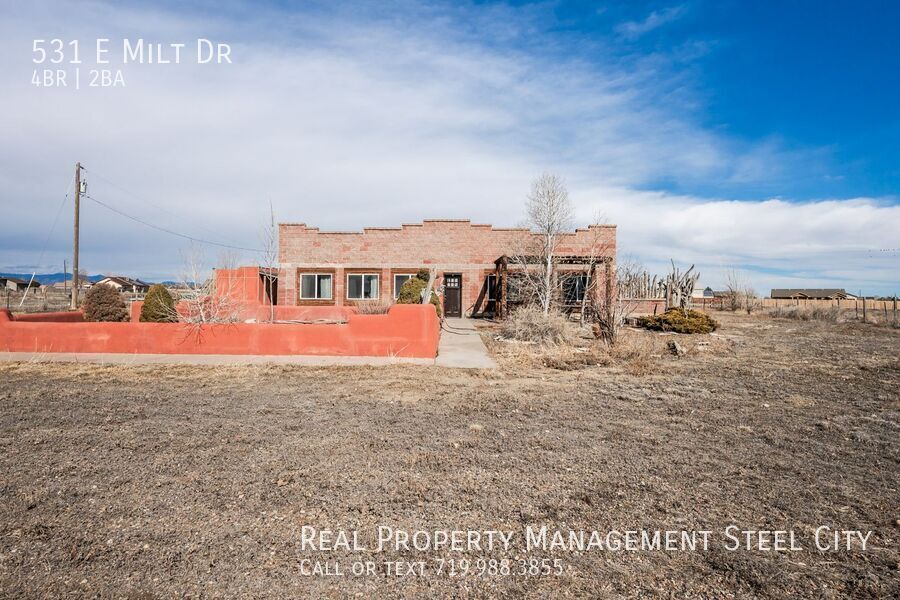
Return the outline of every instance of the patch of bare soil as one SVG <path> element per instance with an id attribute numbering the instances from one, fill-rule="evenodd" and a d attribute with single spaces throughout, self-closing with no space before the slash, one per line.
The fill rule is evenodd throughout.
<path id="1" fill-rule="evenodd" d="M 0 364 L 0 597 L 442 597 L 883 598 L 900 596 L 900 467 L 900 333 L 858 324 L 824 324 L 716 314 L 724 325 L 714 336 L 676 336 L 688 353 L 680 357 L 666 351 L 669 337 L 635 330 L 613 354 L 587 348 L 594 360 L 542 362 L 496 348 L 502 369 L 495 372 L 452 371 L 438 368 L 150 367 L 31 364 Z M 423 555 L 408 551 L 318 552 L 300 549 L 302 525 L 372 532 L 378 524 L 411 529 L 523 529 L 529 523 L 562 529 L 721 529 L 732 523 L 748 529 L 795 529 L 805 549 L 795 552 L 702 550 L 693 552 L 535 552 L 564 562 L 561 576 L 303 576 L 301 560 L 416 560 Z M 811 539 L 817 525 L 873 531 L 866 551 L 818 552 Z M 466 558 L 520 558 L 518 549 Z M 460 557 L 444 551 L 424 555 L 429 559 Z"/>

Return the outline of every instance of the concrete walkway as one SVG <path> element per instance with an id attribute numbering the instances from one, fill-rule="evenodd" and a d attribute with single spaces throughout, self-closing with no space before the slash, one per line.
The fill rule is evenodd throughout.
<path id="1" fill-rule="evenodd" d="M 497 368 L 497 364 L 490 356 L 479 334 L 476 330 L 472 319 L 464 318 L 447 318 L 443 321 L 436 365 L 451 368 L 467 368 L 490 369 Z"/>

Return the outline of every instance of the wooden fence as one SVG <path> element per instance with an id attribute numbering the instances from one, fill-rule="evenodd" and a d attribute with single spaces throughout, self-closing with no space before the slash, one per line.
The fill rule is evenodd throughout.
<path id="1" fill-rule="evenodd" d="M 786 307 L 792 306 L 829 308 L 830 307 L 836 307 L 840 309 L 863 309 L 863 299 L 824 299 L 820 300 L 804 299 L 775 299 L 766 298 L 757 300 L 763 308 Z M 893 311 L 897 304 L 897 300 L 879 300 L 865 299 L 865 305 L 867 310 L 884 311 Z"/>

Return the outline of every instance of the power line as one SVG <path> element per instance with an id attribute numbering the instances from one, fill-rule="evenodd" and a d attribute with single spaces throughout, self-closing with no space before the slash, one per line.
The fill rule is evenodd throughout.
<path id="1" fill-rule="evenodd" d="M 199 238 L 178 232 L 156 225 L 124 212 L 89 195 L 83 193 L 83 197 L 87 198 L 101 206 L 119 215 L 141 224 L 147 227 L 172 235 L 198 243 L 231 249 L 257 253 L 262 253 L 265 251 L 255 248 L 250 248 L 227 244 Z"/>
<path id="2" fill-rule="evenodd" d="M 37 267 L 40 268 L 47 248 L 63 208 L 68 200 L 68 195 L 73 183 L 73 179 L 70 179 L 65 192 L 64 197 L 58 208 L 51 226 L 44 243 L 37 263 Z M 19 304 L 19 308 L 21 308 L 36 276 L 36 269 L 32 274 L 27 287 Z M 64 281 L 65 279 L 65 272 L 64 274 Z"/>
<path id="3" fill-rule="evenodd" d="M 92 169 L 83 168 L 83 170 L 97 177 L 121 192 L 134 198 L 159 210 L 181 220 L 184 220 L 184 215 L 178 214 L 139 195 L 110 180 L 110 179 Z M 221 236 L 221 232 L 214 231 L 196 222 L 192 224 L 205 231 L 228 241 L 235 241 L 225 236 Z"/>
<path id="4" fill-rule="evenodd" d="M 65 192 L 64 197 L 57 210 L 52 224 L 43 245 L 37 265 L 40 266 L 52 235 L 54 231 L 63 208 L 68 200 L 69 191 L 71 190 L 73 180 L 71 177 L 70 179 Z"/>

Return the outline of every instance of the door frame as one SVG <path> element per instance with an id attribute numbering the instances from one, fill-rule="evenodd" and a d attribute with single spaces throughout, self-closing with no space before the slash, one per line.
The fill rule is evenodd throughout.
<path id="1" fill-rule="evenodd" d="M 463 277 L 461 272 L 447 272 L 443 273 L 444 283 L 443 313 L 445 317 L 463 317 Z M 451 314 L 447 309 L 448 287 L 447 289 L 446 282 L 448 277 L 456 277 L 459 283 L 458 288 L 448 288 L 457 290 L 458 296 L 458 312 Z"/>

